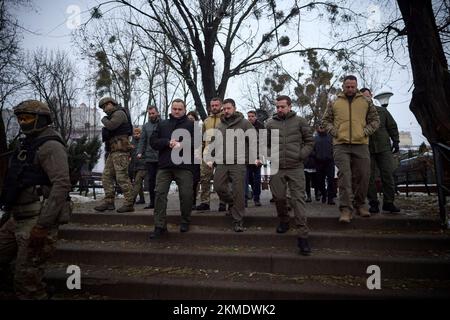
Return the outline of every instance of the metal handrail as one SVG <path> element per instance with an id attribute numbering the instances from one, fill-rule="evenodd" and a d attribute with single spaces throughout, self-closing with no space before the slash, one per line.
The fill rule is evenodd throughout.
<path id="1" fill-rule="evenodd" d="M 450 168 L 450 146 L 446 145 L 442 143 L 432 143 L 434 161 L 436 178 L 436 182 L 438 194 L 439 210 L 441 220 L 442 224 L 445 228 L 450 229 L 450 219 L 449 214 L 446 209 L 447 197 L 450 196 L 450 186 L 445 185 L 444 176 L 445 170 L 444 165 L 444 161 L 448 162 L 447 163 L 447 167 Z"/>

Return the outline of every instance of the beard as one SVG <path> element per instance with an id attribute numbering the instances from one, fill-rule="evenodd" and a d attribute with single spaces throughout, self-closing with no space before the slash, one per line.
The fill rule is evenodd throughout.
<path id="1" fill-rule="evenodd" d="M 286 118 L 286 114 L 282 112 L 278 112 L 277 115 L 279 118 L 284 119 Z"/>

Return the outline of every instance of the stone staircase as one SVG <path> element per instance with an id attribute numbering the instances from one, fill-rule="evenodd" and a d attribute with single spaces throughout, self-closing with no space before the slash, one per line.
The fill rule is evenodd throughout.
<path id="1" fill-rule="evenodd" d="M 325 205 L 315 204 L 318 211 L 330 211 L 309 217 L 310 241 L 313 251 L 310 257 L 299 256 L 296 246 L 296 233 L 293 228 L 285 234 L 275 234 L 275 228 L 278 222 L 273 205 L 256 208 L 248 208 L 245 220 L 246 232 L 236 233 L 231 230 L 231 218 L 220 212 L 200 213 L 193 211 L 191 230 L 186 233 L 179 233 L 179 210 L 168 210 L 169 234 L 161 239 L 150 241 L 148 236 L 153 227 L 152 210 L 139 210 L 133 213 L 120 214 L 115 212 L 107 213 L 79 212 L 74 214 L 70 223 L 61 227 L 57 250 L 46 275 L 46 281 L 56 288 L 55 298 L 64 299 L 264 299 L 335 299 L 450 298 L 450 232 L 441 230 L 437 220 L 424 217 L 392 216 L 380 214 L 370 218 L 357 217 L 348 225 L 339 224 L 336 214 L 336 207 L 330 208 Z M 81 290 L 68 290 L 66 286 L 67 275 L 66 270 L 69 265 L 78 265 L 81 271 Z M 381 290 L 369 290 L 366 283 L 371 274 L 366 271 L 371 265 L 379 266 L 381 273 Z"/>

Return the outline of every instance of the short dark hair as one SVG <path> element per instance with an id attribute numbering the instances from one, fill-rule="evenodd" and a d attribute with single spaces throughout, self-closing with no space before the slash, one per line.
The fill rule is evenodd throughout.
<path id="1" fill-rule="evenodd" d="M 159 113 L 158 108 L 156 106 L 152 105 L 150 105 L 149 107 L 148 105 L 147 111 L 151 110 L 152 109 L 153 109 L 157 112 Z"/>
<path id="2" fill-rule="evenodd" d="M 276 100 L 277 101 L 279 101 L 286 100 L 289 106 L 290 105 L 292 104 L 292 101 L 290 97 L 286 95 L 281 95 L 277 97 Z"/>
<path id="3" fill-rule="evenodd" d="M 360 92 L 363 93 L 367 91 L 369 91 L 370 94 L 372 94 L 371 90 L 365 87 L 363 88 L 362 89 L 361 87 Z"/>
<path id="4" fill-rule="evenodd" d="M 257 114 L 255 110 L 251 110 L 247 112 L 247 114 L 251 113 L 255 115 L 256 117 L 256 113 Z"/>
<path id="5" fill-rule="evenodd" d="M 213 97 L 210 101 L 210 102 L 215 101 L 220 101 L 218 102 L 222 103 L 222 98 L 218 97 Z"/>
<path id="6" fill-rule="evenodd" d="M 223 100 L 223 104 L 231 103 L 233 107 L 236 107 L 236 104 L 234 100 L 230 98 L 226 98 L 228 99 Z"/>
<path id="7" fill-rule="evenodd" d="M 184 100 L 177 98 L 173 100 L 172 103 L 172 104 L 175 103 L 182 103 L 185 109 L 186 109 L 186 105 L 184 101 Z"/>
<path id="8" fill-rule="evenodd" d="M 190 115 L 194 117 L 195 121 L 199 121 L 199 117 L 197 112 L 195 111 L 191 111 L 187 113 L 187 117 L 188 116 Z"/>
<path id="9" fill-rule="evenodd" d="M 352 80 L 357 81 L 357 80 L 356 76 L 352 75 L 347 75 L 346 77 L 345 75 L 343 82 L 347 81 L 348 80 Z"/>

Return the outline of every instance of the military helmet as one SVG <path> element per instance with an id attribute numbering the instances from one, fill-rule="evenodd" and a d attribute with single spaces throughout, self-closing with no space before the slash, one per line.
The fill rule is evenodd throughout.
<path id="1" fill-rule="evenodd" d="M 15 107 L 13 109 L 15 115 L 17 115 L 23 113 L 35 114 L 40 115 L 51 117 L 51 113 L 49 108 L 47 104 L 36 100 L 27 100 L 22 102 Z"/>
<path id="2" fill-rule="evenodd" d="M 116 106 L 118 105 L 117 101 L 114 99 L 110 97 L 105 97 L 103 98 L 99 101 L 98 106 L 99 108 L 103 109 L 104 107 L 107 103 L 111 103 Z"/>

